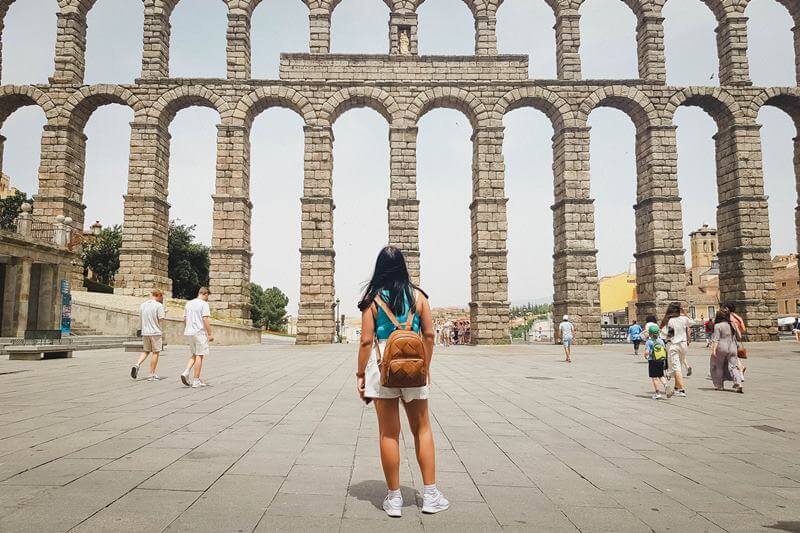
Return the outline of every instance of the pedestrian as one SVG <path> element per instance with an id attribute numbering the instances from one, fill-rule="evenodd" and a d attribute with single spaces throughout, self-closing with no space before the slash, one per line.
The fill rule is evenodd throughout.
<path id="1" fill-rule="evenodd" d="M 576 329 L 569 319 L 569 316 L 565 314 L 562 321 L 559 326 L 559 331 L 562 345 L 563 345 L 566 357 L 565 362 L 571 363 L 571 349 Z"/>
<path id="2" fill-rule="evenodd" d="M 710 316 L 709 318 L 704 324 L 704 329 L 707 343 L 705 347 L 709 347 L 711 343 L 714 330 L 714 324 L 713 320 Z"/>
<path id="3" fill-rule="evenodd" d="M 738 365 L 738 347 L 742 336 L 733 323 L 730 313 L 726 307 L 716 313 L 711 349 L 710 371 L 715 390 L 724 390 L 724 381 L 734 381 L 733 388 L 736 392 L 743 393 L 742 378 L 742 372 Z"/>
<path id="4" fill-rule="evenodd" d="M 140 305 L 141 327 L 141 333 L 143 345 L 143 352 L 136 363 L 131 369 L 130 374 L 132 379 L 137 379 L 140 366 L 148 356 L 152 356 L 150 360 L 148 381 L 156 381 L 162 379 L 156 373 L 159 357 L 163 347 L 163 335 L 165 315 L 165 310 L 163 304 L 163 292 L 158 289 L 152 289 L 150 298 Z"/>
<path id="5" fill-rule="evenodd" d="M 648 338 L 645 344 L 645 358 L 648 362 L 648 374 L 651 380 L 654 390 L 653 399 L 658 400 L 662 398 L 662 391 L 666 395 L 666 382 L 664 376 L 665 365 L 667 358 L 667 350 L 664 342 L 659 336 L 660 328 L 655 323 L 648 328 Z"/>
<path id="6" fill-rule="evenodd" d="M 371 279 L 358 306 L 362 313 L 361 339 L 356 372 L 358 395 L 367 404 L 374 400 L 378 421 L 381 460 L 388 491 L 382 507 L 390 517 L 401 517 L 403 500 L 400 488 L 400 420 L 398 399 L 402 398 L 404 408 L 414 439 L 417 459 L 423 479 L 422 513 L 436 513 L 449 509 L 449 502 L 436 487 L 435 445 L 429 417 L 428 400 L 430 393 L 430 366 L 433 350 L 434 331 L 427 294 L 411 283 L 402 251 L 391 245 L 380 250 Z M 387 354 L 387 340 L 399 328 L 413 331 L 421 336 L 424 354 L 411 353 L 416 356 L 423 355 L 422 367 L 416 364 L 419 359 L 391 360 L 391 364 L 384 367 L 379 360 Z M 395 362 L 401 363 L 408 376 L 419 378 L 424 385 L 409 387 L 390 387 L 384 385 Z M 420 344 L 409 340 L 404 348 Z"/>
<path id="7" fill-rule="evenodd" d="M 628 329 L 628 337 L 629 341 L 633 344 L 634 356 L 638 357 L 639 353 L 639 349 L 641 342 L 641 338 L 642 328 L 638 324 L 636 320 L 634 319 L 631 325 Z"/>
<path id="8" fill-rule="evenodd" d="M 185 326 L 184 335 L 188 341 L 191 356 L 184 371 L 180 376 L 182 383 L 193 388 L 205 387 L 206 383 L 201 380 L 201 373 L 205 356 L 209 354 L 209 343 L 213 341 L 210 319 L 210 309 L 208 303 L 210 292 L 206 287 L 201 287 L 196 298 L 186 303 L 184 313 L 184 320 Z M 194 368 L 193 378 L 190 382 L 189 375 Z"/>
<path id="9" fill-rule="evenodd" d="M 665 331 L 669 341 L 668 350 L 667 375 L 669 379 L 674 378 L 675 396 L 685 397 L 686 393 L 683 381 L 682 362 L 685 358 L 690 344 L 690 321 L 683 311 L 682 305 L 678 302 L 672 302 L 668 307 L 661 324 L 662 332 Z"/>
<path id="10" fill-rule="evenodd" d="M 735 312 L 737 307 L 732 303 L 727 303 L 722 306 L 728 311 L 730 324 L 735 328 L 736 328 L 739 334 L 739 344 L 742 345 L 744 337 L 746 333 L 746 326 L 742 317 Z M 744 375 L 746 371 L 746 367 L 742 361 L 741 358 L 737 357 L 737 367 L 741 373 L 741 381 L 744 382 Z"/>
<path id="11" fill-rule="evenodd" d="M 800 317 L 797 317 L 794 322 L 792 330 L 794 335 L 797 342 L 800 342 Z"/>
<path id="12" fill-rule="evenodd" d="M 656 326 L 656 329 L 659 333 L 656 333 L 656 336 L 659 336 L 660 332 L 660 329 L 657 323 L 657 319 L 655 315 L 647 315 L 645 319 L 646 323 L 642 331 L 642 339 L 646 341 L 653 336 L 650 332 L 652 331 L 652 326 Z"/>

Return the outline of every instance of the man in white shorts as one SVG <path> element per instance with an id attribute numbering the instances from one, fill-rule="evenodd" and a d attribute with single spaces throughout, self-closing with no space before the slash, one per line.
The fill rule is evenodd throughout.
<path id="1" fill-rule="evenodd" d="M 209 354 L 209 343 L 213 341 L 210 320 L 210 309 L 208 303 L 208 299 L 210 292 L 206 287 L 200 287 L 197 298 L 186 303 L 184 314 L 185 329 L 184 334 L 188 341 L 191 355 L 186 368 L 180 377 L 183 384 L 194 388 L 207 386 L 200 378 L 203 362 L 203 357 Z M 194 375 L 192 382 L 188 378 L 193 367 Z"/>
<path id="2" fill-rule="evenodd" d="M 165 316 L 162 291 L 158 289 L 153 289 L 150 298 L 140 306 L 141 324 L 141 332 L 143 343 L 143 352 L 136 363 L 131 369 L 130 374 L 132 379 L 137 379 L 140 366 L 148 356 L 152 354 L 149 367 L 149 374 L 148 381 L 156 381 L 161 379 L 156 373 L 156 369 L 163 346 L 163 331 Z"/>

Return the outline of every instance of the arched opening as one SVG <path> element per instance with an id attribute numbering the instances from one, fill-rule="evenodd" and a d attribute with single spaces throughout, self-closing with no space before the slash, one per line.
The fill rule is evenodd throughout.
<path id="1" fill-rule="evenodd" d="M 388 124 L 385 118 L 371 108 L 348 110 L 333 123 L 333 197 L 336 208 L 334 212 L 335 286 L 336 298 L 341 302 L 340 313 L 352 318 L 358 312 L 356 307 L 363 285 L 371 276 L 378 251 L 388 243 L 388 219 L 386 207 L 390 189 L 389 165 Z"/>
<path id="2" fill-rule="evenodd" d="M 529 58 L 529 77 L 535 78 L 556 79 L 556 40 L 554 28 L 555 18 L 552 8 L 543 1 L 532 2 L 524 0 L 505 0 L 498 9 L 496 30 L 498 51 L 502 54 L 527 54 Z"/>
<path id="3" fill-rule="evenodd" d="M 418 48 L 420 55 L 471 55 L 475 53 L 475 24 L 474 17 L 463 0 L 427 0 L 417 8 L 418 18 Z"/>
<path id="4" fill-rule="evenodd" d="M 795 86 L 796 82 L 794 42 L 792 29 L 795 25 L 787 9 L 774 0 L 750 0 L 744 13 L 748 18 L 748 60 L 751 80 L 755 86 Z"/>
<path id="5" fill-rule="evenodd" d="M 251 131 L 251 157 L 250 196 L 253 206 L 251 228 L 251 248 L 253 255 L 251 269 L 251 280 L 265 288 L 278 287 L 289 297 L 288 314 L 297 317 L 300 294 L 300 255 L 301 235 L 300 198 L 303 193 L 303 162 L 304 144 L 302 128 L 303 120 L 293 111 L 282 108 L 270 108 L 257 117 Z"/>
<path id="6" fill-rule="evenodd" d="M 86 71 L 85 78 L 86 84 L 105 83 L 132 83 L 140 74 L 142 57 L 144 8 L 141 1 L 131 0 L 98 0 L 88 13 L 87 20 Z"/>
<path id="7" fill-rule="evenodd" d="M 278 79 L 280 54 L 284 52 L 309 52 L 309 28 L 308 9 L 304 3 L 297 0 L 263 0 L 254 11 L 251 23 L 251 40 L 252 78 Z"/>
<path id="8" fill-rule="evenodd" d="M 38 192 L 39 186 L 38 178 L 40 161 L 42 130 L 47 121 L 44 113 L 38 105 L 29 105 L 13 112 L 0 126 L 0 171 L 8 180 L 8 185 L 26 194 L 30 197 Z"/>
<path id="9" fill-rule="evenodd" d="M 711 116 L 701 108 L 681 106 L 676 112 L 673 121 L 676 126 L 677 166 L 677 179 L 682 208 L 684 261 L 687 269 L 686 308 L 688 315 L 697 320 L 709 319 L 719 307 L 719 269 L 714 258 L 717 250 L 717 211 L 718 199 L 715 137 L 719 128 Z"/>
<path id="10" fill-rule="evenodd" d="M 550 207 L 553 203 L 553 175 L 552 166 L 553 152 L 551 142 L 553 131 L 552 124 L 545 114 L 532 108 L 522 108 L 509 112 L 504 118 L 504 137 L 503 152 L 505 164 L 505 188 L 508 199 L 507 209 L 508 229 L 508 294 L 512 308 L 533 304 L 537 305 L 552 302 L 553 290 L 552 276 L 553 268 L 553 216 Z M 542 334 L 548 334 L 552 340 L 550 328 L 543 326 Z M 517 318 L 527 321 L 533 318 L 521 315 Z M 512 326 L 512 337 L 515 332 Z"/>
<path id="11" fill-rule="evenodd" d="M 420 254 L 420 280 L 422 288 L 430 292 L 432 308 L 455 308 L 454 315 L 469 316 L 468 303 L 471 299 L 470 276 L 471 231 L 469 206 L 472 200 L 472 127 L 468 118 L 461 112 L 450 109 L 435 109 L 423 115 L 418 124 L 417 153 L 417 185 L 420 217 L 419 228 Z"/>
<path id="12" fill-rule="evenodd" d="M 335 7 L 331 16 L 331 53 L 387 54 L 389 50 L 388 21 L 389 17 L 388 7 L 382 2 L 371 0 L 344 0 Z"/>
<path id="13" fill-rule="evenodd" d="M 797 136 L 797 130 L 791 117 L 785 111 L 767 104 L 760 109 L 757 120 L 762 126 L 760 130 L 765 194 L 768 195 L 771 244 L 771 257 L 796 254 L 798 249 L 796 233 L 795 210 L 797 203 L 796 185 L 797 178 L 792 155 L 795 151 L 793 138 Z M 800 111 L 800 106 L 795 101 L 795 112 Z"/>
<path id="14" fill-rule="evenodd" d="M 170 124 L 169 131 L 171 138 L 169 150 L 169 188 L 168 201 L 170 205 L 170 219 L 189 226 L 195 226 L 194 235 L 199 242 L 207 246 L 211 244 L 213 217 L 213 207 L 212 198 L 215 188 L 217 129 L 215 125 L 219 123 L 219 115 L 215 110 L 207 108 L 191 107 L 178 112 Z"/>
<path id="15" fill-rule="evenodd" d="M 639 78 L 636 39 L 636 18 L 631 9 L 619 0 L 589 0 L 580 6 L 580 28 L 581 42 L 580 51 L 583 79 L 634 79 Z"/>
<path id="16" fill-rule="evenodd" d="M 664 42 L 666 59 L 667 81 L 669 85 L 684 86 L 697 85 L 718 86 L 719 61 L 717 51 L 715 31 L 717 22 L 711 10 L 700 0 L 668 0 L 662 11 L 664 18 Z"/>
<path id="17" fill-rule="evenodd" d="M 128 164 L 130 148 L 130 123 L 133 119 L 133 112 L 129 107 L 121 105 L 108 105 L 100 108 L 93 112 L 84 129 L 84 133 L 87 137 L 85 156 L 84 185 L 83 203 L 85 207 L 84 226 L 87 230 L 95 221 L 99 221 L 104 227 L 110 227 L 117 224 L 122 225 L 124 208 L 123 197 L 127 192 L 128 176 Z"/>
<path id="18" fill-rule="evenodd" d="M 193 0 L 192 2 L 184 1 L 178 2 L 170 18 L 171 30 L 169 69 L 170 77 L 200 78 L 225 78 L 227 74 L 226 44 L 227 38 L 227 9 L 225 3 L 218 0 Z"/>
<path id="19" fill-rule="evenodd" d="M 47 83 L 54 70 L 54 59 L 57 30 L 57 15 L 59 8 L 57 0 L 25 0 L 12 3 L 3 20 L 2 37 L 2 84 L 24 84 Z"/>
<path id="20" fill-rule="evenodd" d="M 595 223 L 597 258 L 602 322 L 608 324 L 624 324 L 634 317 L 632 302 L 636 296 L 636 284 L 634 254 L 636 249 L 634 205 L 637 199 L 637 179 L 634 124 L 628 115 L 616 109 L 601 107 L 590 112 L 588 123 L 590 127 L 590 197 L 595 200 Z"/>

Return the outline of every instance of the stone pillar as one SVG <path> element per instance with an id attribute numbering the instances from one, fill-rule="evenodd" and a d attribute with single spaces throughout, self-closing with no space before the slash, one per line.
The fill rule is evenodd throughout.
<path id="1" fill-rule="evenodd" d="M 172 283 L 168 276 L 168 247 L 169 205 L 167 201 L 170 136 L 166 125 L 139 123 L 132 123 L 128 186 L 124 201 L 123 241 L 120 256 L 120 268 L 115 278 L 115 293 L 133 295 L 144 295 L 146 291 L 158 288 L 171 295 Z"/>
<path id="2" fill-rule="evenodd" d="M 666 72 L 664 42 L 664 30 L 663 26 L 664 18 L 659 15 L 649 13 L 639 17 L 637 28 L 637 49 L 640 78 L 651 82 L 666 83 Z"/>
<path id="3" fill-rule="evenodd" d="M 471 264 L 471 290 L 472 300 L 470 304 L 471 344 L 506 344 L 510 343 L 509 328 L 509 316 L 507 260 L 507 226 L 506 207 L 507 199 L 504 194 L 504 165 L 502 152 L 503 136 L 503 127 L 478 127 L 472 136 L 473 148 L 473 199 L 470 205 L 472 243 Z"/>
<path id="4" fill-rule="evenodd" d="M 390 12 L 389 26 L 390 48 L 389 53 L 393 55 L 418 55 L 418 39 L 417 35 L 418 27 L 417 13 L 398 13 Z"/>
<path id="5" fill-rule="evenodd" d="M 305 138 L 304 161 L 304 194 L 301 200 L 301 290 L 297 328 L 297 344 L 333 343 L 335 333 L 334 304 L 335 297 L 334 280 L 335 253 L 333 246 L 333 213 L 334 207 L 332 195 L 333 141 L 333 130 L 327 126 L 305 126 L 304 131 Z"/>
<path id="6" fill-rule="evenodd" d="M 83 226 L 84 208 L 82 203 L 85 148 L 86 136 L 68 125 L 62 126 L 45 125 L 42 137 L 39 176 L 39 192 L 35 197 L 33 218 L 53 223 L 58 214 L 73 219 L 73 228 L 81 230 Z"/>
<path id="7" fill-rule="evenodd" d="M 794 167 L 794 177 L 797 194 L 797 205 L 795 209 L 796 237 L 796 241 L 798 248 L 798 257 L 800 257 L 800 136 L 793 138 L 794 146 L 794 155 L 793 159 Z M 800 271 L 800 262 L 798 262 L 798 268 Z"/>
<path id="8" fill-rule="evenodd" d="M 16 330 L 13 336 L 19 337 L 23 337 L 27 328 L 30 299 L 31 281 L 32 260 L 28 258 L 21 258 L 18 273 L 18 282 L 17 289 L 18 301 L 16 311 Z"/>
<path id="9" fill-rule="evenodd" d="M 310 10 L 309 19 L 310 36 L 309 45 L 310 54 L 327 54 L 330 50 L 330 12 L 325 8 L 319 8 Z"/>
<path id="10" fill-rule="evenodd" d="M 390 155 L 390 196 L 387 206 L 388 211 L 389 243 L 398 247 L 403 251 L 412 281 L 418 284 L 420 273 L 419 228 L 419 203 L 416 192 L 416 140 L 418 131 L 416 127 L 401 128 L 391 127 L 389 131 Z"/>
<path id="11" fill-rule="evenodd" d="M 475 55 L 497 55 L 496 18 L 496 14 L 494 10 L 489 9 L 476 15 L 475 20 Z"/>
<path id="12" fill-rule="evenodd" d="M 169 76 L 169 53 L 171 29 L 170 18 L 172 9 L 165 6 L 159 0 L 145 0 L 145 10 L 143 32 L 142 78 L 165 78 Z"/>
<path id="13" fill-rule="evenodd" d="M 246 80 L 251 78 L 251 16 L 245 11 L 240 12 L 229 12 L 228 16 L 227 37 L 227 76 L 229 80 Z"/>
<path id="14" fill-rule="evenodd" d="M 730 12 L 725 14 L 725 18 L 720 22 L 716 30 L 720 72 L 719 76 L 721 86 L 727 86 L 734 85 L 747 86 L 751 85 L 747 54 L 747 17 L 743 14 Z"/>
<path id="15" fill-rule="evenodd" d="M 636 243 L 637 319 L 644 325 L 646 315 L 663 316 L 670 301 L 685 302 L 686 270 L 684 257 L 681 200 L 678 195 L 677 168 L 676 126 L 665 126 L 653 126 L 637 132 L 636 145 L 638 185 L 637 190 L 637 203 L 634 207 L 636 223 Z"/>
<path id="16" fill-rule="evenodd" d="M 58 12 L 57 17 L 57 34 L 55 54 L 55 72 L 49 83 L 61 83 L 78 85 L 83 83 L 85 67 L 85 58 L 87 23 L 85 13 L 73 12 Z"/>
<path id="17" fill-rule="evenodd" d="M 0 336 L 5 337 L 13 337 L 17 335 L 18 323 L 18 317 L 20 281 L 22 267 L 20 258 L 12 256 L 6 264 L 4 284 L 4 298 L 1 304 L 3 307 L 3 315 L 2 329 L 0 332 Z"/>
<path id="18" fill-rule="evenodd" d="M 553 139 L 554 203 L 552 207 L 554 228 L 554 252 L 553 259 L 554 305 L 553 318 L 557 324 L 566 313 L 577 329 L 575 342 L 579 344 L 601 344 L 601 320 L 596 255 L 593 199 L 590 198 L 589 145 L 589 127 L 563 127 L 555 132 Z"/>
<path id="19" fill-rule="evenodd" d="M 54 321 L 55 311 L 55 307 L 57 303 L 56 297 L 59 295 L 56 287 L 57 283 L 55 279 L 56 271 L 53 264 L 40 264 L 38 299 L 38 315 L 36 318 L 36 329 L 43 330 L 53 329 L 52 325 Z"/>
<path id="20" fill-rule="evenodd" d="M 718 237 L 719 242 L 720 298 L 721 303 L 734 303 L 748 326 L 748 340 L 777 340 L 774 276 L 771 263 L 771 246 L 767 198 L 764 194 L 759 124 L 735 124 L 721 130 L 715 135 L 719 205 L 717 211 Z"/>
<path id="21" fill-rule="evenodd" d="M 556 22 L 554 27 L 556 35 L 557 74 L 558 80 L 581 80 L 580 35 L 580 14 L 575 10 L 569 10 L 565 8 L 559 8 L 556 14 Z"/>
<path id="22" fill-rule="evenodd" d="M 210 256 L 210 282 L 211 298 L 215 311 L 219 316 L 250 324 L 250 297 L 249 290 L 251 267 L 251 239 L 250 235 L 252 204 L 249 197 L 250 133 L 249 127 L 218 125 L 216 190 L 213 199 L 213 229 Z"/>
<path id="23" fill-rule="evenodd" d="M 794 39 L 795 61 L 796 67 L 796 83 L 800 86 L 800 26 L 796 25 L 792 28 Z"/>
<path id="24" fill-rule="evenodd" d="M 3 169 L 4 143 L 7 139 L 6 137 L 0 134 L 0 171 L 1 173 Z M 2 67 L 0 63 L 0 72 Z"/>

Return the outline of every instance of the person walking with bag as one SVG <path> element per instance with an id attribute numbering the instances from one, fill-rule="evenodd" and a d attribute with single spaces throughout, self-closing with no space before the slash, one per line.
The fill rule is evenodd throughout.
<path id="1" fill-rule="evenodd" d="M 737 392 L 743 393 L 742 378 L 742 373 L 738 365 L 738 351 L 741 335 L 738 329 L 733 325 L 729 311 L 725 307 L 716 313 L 711 349 L 710 371 L 715 390 L 724 390 L 724 381 L 734 381 L 733 389 Z"/>
<path id="2" fill-rule="evenodd" d="M 361 339 L 356 372 L 358 394 L 365 403 L 374 402 L 378 420 L 381 461 L 388 489 L 383 508 L 390 517 L 401 517 L 403 500 L 400 490 L 400 420 L 398 399 L 402 399 L 409 424 L 414 437 L 416 453 L 424 484 L 422 513 L 436 513 L 449 509 L 449 502 L 436 487 L 435 446 L 429 418 L 428 401 L 430 393 L 430 365 L 433 349 L 435 332 L 427 296 L 422 290 L 412 284 L 402 252 L 394 246 L 388 246 L 380 250 L 373 274 L 358 305 L 362 313 Z"/>

